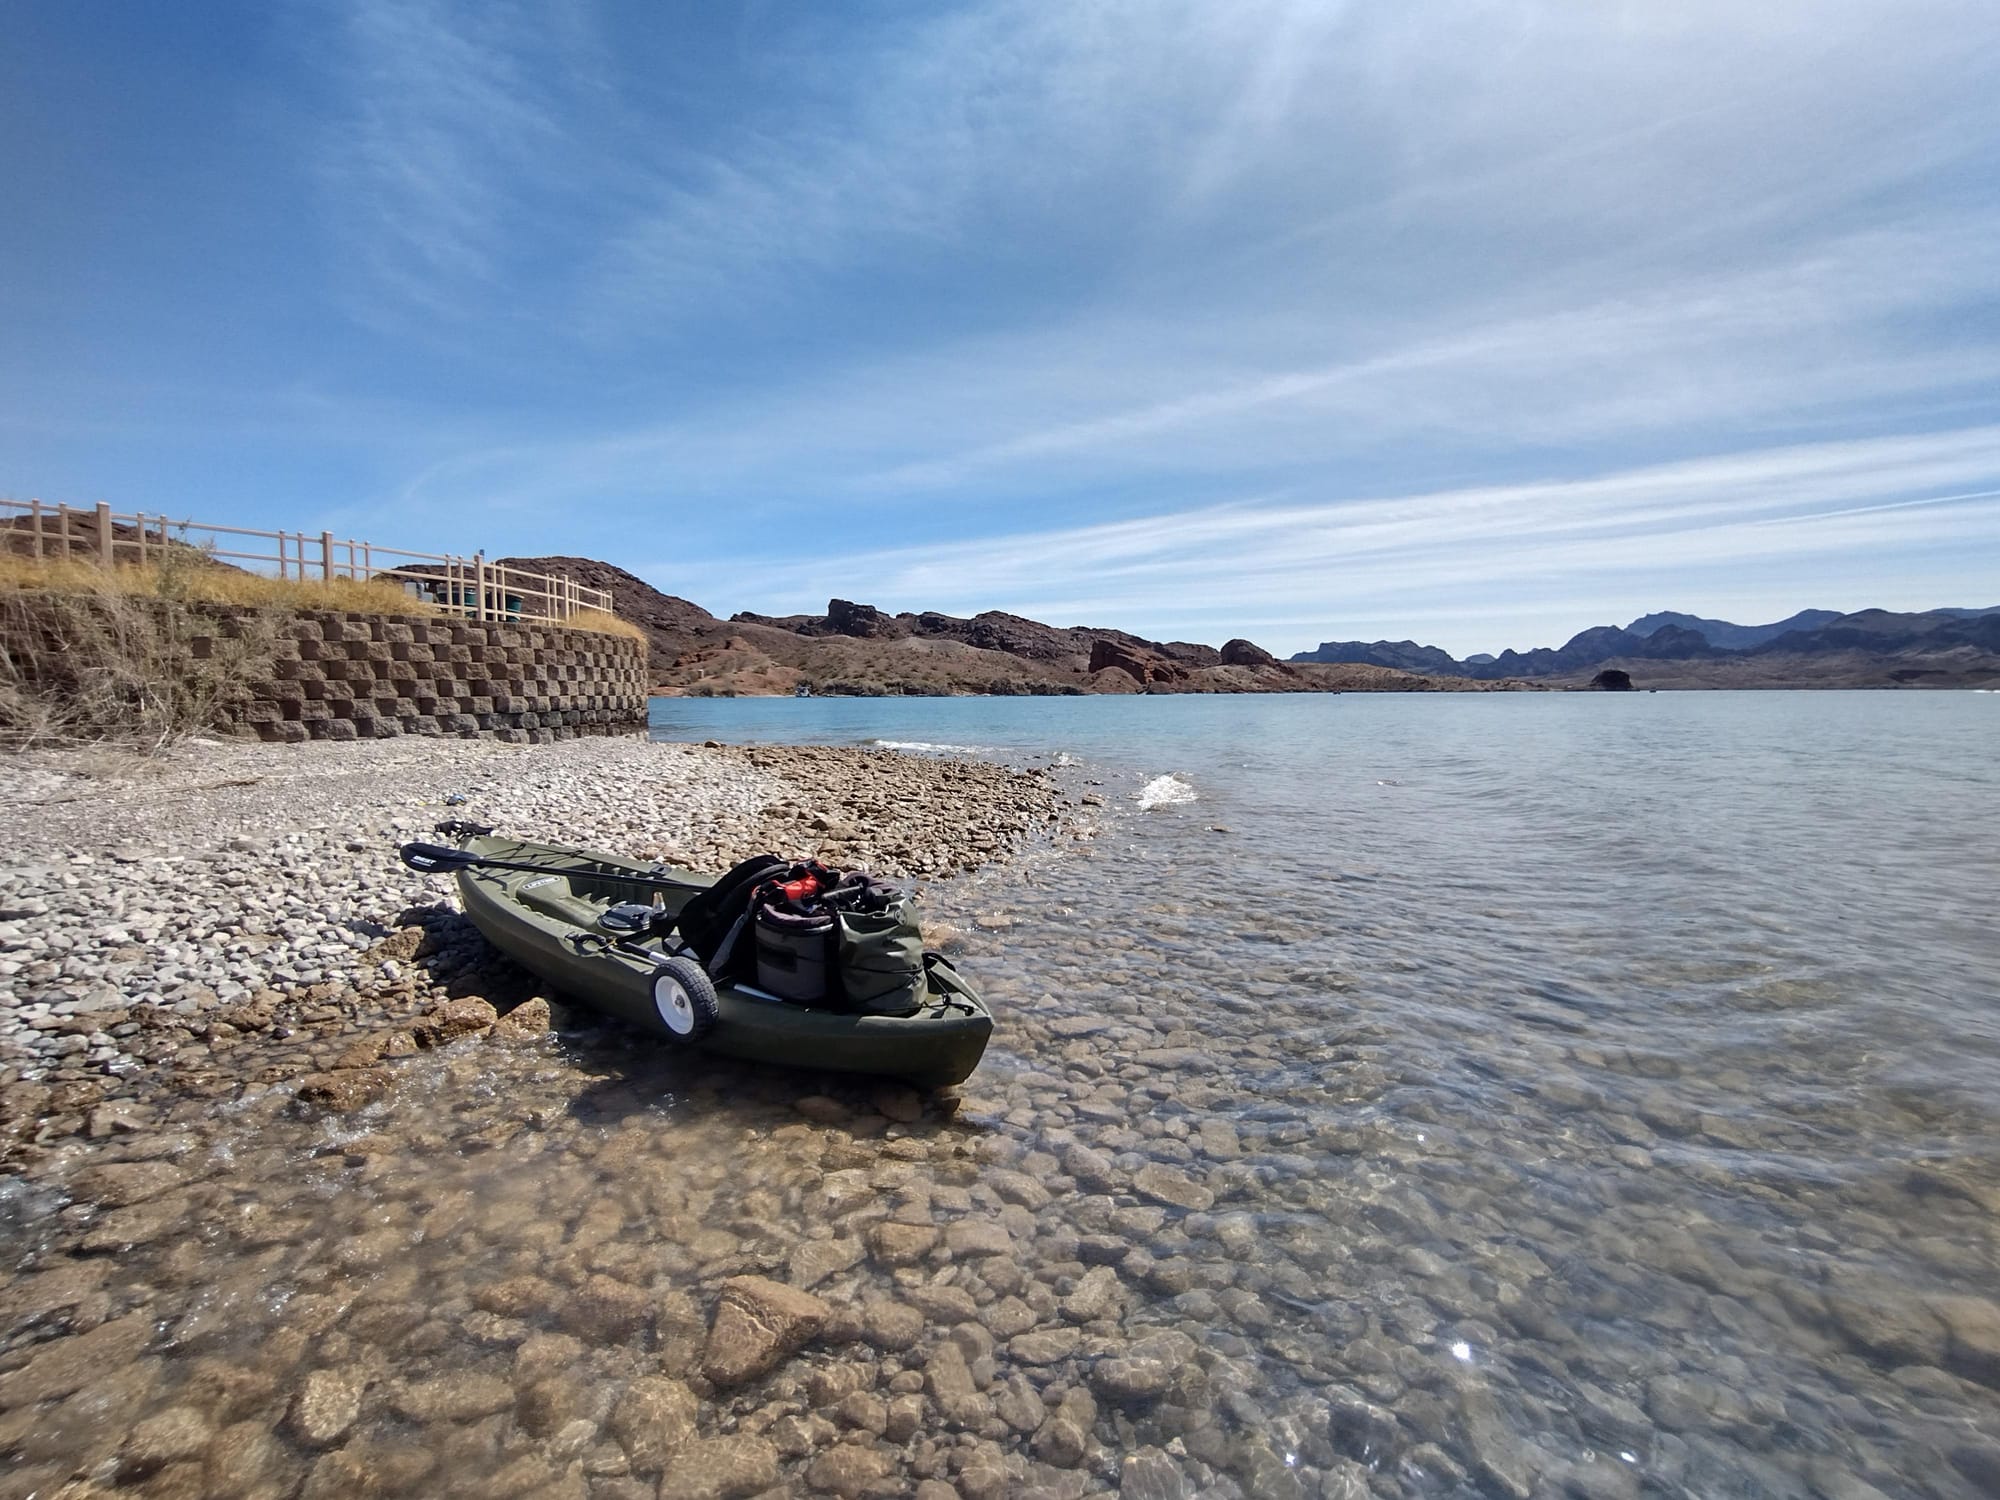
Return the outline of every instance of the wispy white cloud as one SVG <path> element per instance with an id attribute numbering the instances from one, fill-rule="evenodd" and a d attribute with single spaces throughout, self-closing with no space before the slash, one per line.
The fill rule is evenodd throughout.
<path id="1" fill-rule="evenodd" d="M 359 304 L 374 321 L 406 331 L 411 310 L 456 319 L 502 317 L 507 287 L 526 259 L 548 264 L 550 235 L 564 222 L 544 215 L 550 196 L 568 198 L 571 213 L 588 198 L 576 193 L 601 172 L 584 171 L 580 110 L 598 90 L 598 57 L 588 27 L 574 6 L 535 7 L 512 0 L 361 0 L 318 22 L 302 44 L 321 51 L 336 91 L 336 106 L 317 155 L 322 202 Z M 540 297 L 513 303 L 522 315 L 544 313 Z"/>
<path id="2" fill-rule="evenodd" d="M 763 66 L 783 106 L 756 106 L 711 138 L 652 152 L 654 185 L 604 253 L 601 312 L 633 331 L 726 300 L 788 299 L 838 269 L 884 270 L 930 252 L 1001 270 L 1072 248 L 1113 255 L 1116 276 L 1183 278 L 1228 268 L 1217 256 L 1281 256 L 1259 268 L 1314 306 L 1339 297 L 1347 271 L 1382 282 L 1384 250 L 1443 273 L 1434 296 L 1536 263 L 1546 272 L 1609 254 L 1653 260 L 1717 250 L 1715 231 L 1823 212 L 1857 190 L 1902 182 L 1977 155 L 1980 132 L 1937 122 L 1938 91 L 1964 96 L 1978 75 L 1976 37 L 1986 28 L 1975 0 L 1925 0 L 1893 20 L 1872 1 L 1777 0 L 1752 12 L 1714 0 L 1667 8 L 1418 3 L 1389 7 L 1261 0 L 1221 8 L 1188 0 L 1121 0 L 1085 7 L 993 0 L 878 32 L 859 27 L 776 34 Z"/>
<path id="3" fill-rule="evenodd" d="M 435 497 L 469 492 L 532 503 L 552 497 L 699 495 L 746 485 L 779 497 L 789 476 L 810 473 L 809 497 L 944 499 L 1073 494 L 1114 479 L 1282 474 L 1289 483 L 1423 441 L 1471 453 L 1602 446 L 1687 433 L 1757 435 L 1776 429 L 1841 429 L 1859 411 L 1974 397 L 2000 381 L 2000 338 L 1972 336 L 1945 347 L 1909 334 L 1984 296 L 1999 218 L 1864 232 L 1816 246 L 1806 257 L 1622 292 L 1595 287 L 1596 299 L 1547 309 L 1462 309 L 1456 326 L 1402 338 L 1400 329 L 1335 361 L 1250 371 L 1251 348 L 1206 349 L 1207 334 L 1146 325 L 1122 311 L 1047 331 L 982 339 L 847 370 L 837 379 L 778 388 L 686 418 L 457 455 L 416 482 L 412 492 Z M 1306 339 L 1292 332 L 1270 339 L 1289 355 Z"/>
<path id="4" fill-rule="evenodd" d="M 1243 441 L 1255 437 L 1261 457 L 1326 458 L 1411 433 L 1560 445 L 1662 430 L 1713 430 L 1811 416 L 1821 406 L 1983 386 L 2000 376 L 2000 341 L 1977 342 L 1949 352 L 1912 347 L 1897 320 L 1934 314 L 1984 296 L 1997 217 L 1913 231 L 1874 232 L 1816 247 L 1807 258 L 1670 284 L 1527 315 L 1513 310 L 1334 363 L 1251 375 L 1204 370 L 1192 389 L 1137 405 L 1057 423 L 957 453 L 922 459 L 874 477 L 889 485 L 934 489 L 1051 460 L 1099 457 L 1126 468 L 1244 462 Z"/>
<path id="5" fill-rule="evenodd" d="M 750 569 L 710 565 L 694 571 L 694 581 L 719 598 L 762 597 L 775 609 L 818 608 L 828 596 L 863 594 L 882 607 L 975 611 L 997 607 L 1066 623 L 1153 625 L 1199 618 L 1287 622 L 1287 649 L 1422 604 L 1435 617 L 1437 597 L 1470 588 L 1532 614 L 1545 611 L 1548 592 L 1574 592 L 1575 580 L 1670 574 L 1706 576 L 1783 561 L 1809 579 L 1823 559 L 1866 559 L 1887 584 L 1901 556 L 1954 548 L 1967 560 L 1963 582 L 1992 578 L 1976 562 L 2000 543 L 2000 426 L 1938 434 L 1758 450 L 1577 479 L 1319 502 L 1222 506 L 1110 524 L 1065 527 L 935 546 L 886 549 Z M 1445 642 L 1470 651 L 1508 643 L 1459 640 Z M 672 570 L 681 587 L 690 581 L 685 566 Z M 1573 619 L 1570 630 L 1605 620 Z"/>

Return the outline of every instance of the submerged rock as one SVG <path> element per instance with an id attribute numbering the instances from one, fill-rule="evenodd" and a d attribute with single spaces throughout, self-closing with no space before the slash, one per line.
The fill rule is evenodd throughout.
<path id="1" fill-rule="evenodd" d="M 130 1472 L 142 1474 L 151 1472 L 173 1462 L 193 1458 L 207 1450 L 212 1434 L 210 1424 L 202 1413 L 186 1406 L 176 1406 L 145 1419 L 134 1426 L 120 1452 L 121 1466 Z"/>
<path id="2" fill-rule="evenodd" d="M 629 1339 L 650 1323 L 654 1314 L 653 1300 L 646 1291 L 603 1273 L 589 1277 L 581 1288 L 560 1294 L 561 1320 L 565 1328 L 587 1341 L 597 1343 L 618 1343 Z"/>
<path id="3" fill-rule="evenodd" d="M 1141 1193 L 1157 1201 L 1187 1210 L 1201 1212 L 1213 1207 L 1216 1198 L 1211 1190 L 1179 1169 L 1155 1162 L 1149 1163 L 1133 1175 L 1133 1186 Z"/>
<path id="4" fill-rule="evenodd" d="M 771 1441 L 758 1437 L 740 1434 L 699 1440 L 688 1444 L 668 1465 L 658 1491 L 658 1500 L 738 1500 L 771 1488 L 779 1482 L 778 1453 Z"/>
<path id="5" fill-rule="evenodd" d="M 1952 1370 L 1989 1386 L 2000 1387 L 2000 1304 L 1982 1297 L 1960 1296 L 1939 1299 L 1932 1305 L 1944 1325 L 1948 1338 L 1947 1359 Z"/>
<path id="6" fill-rule="evenodd" d="M 924 1333 L 924 1315 L 913 1306 L 888 1299 L 874 1299 L 865 1305 L 860 1314 L 859 1337 L 876 1348 L 893 1351 L 902 1351 L 914 1347 Z"/>
<path id="7" fill-rule="evenodd" d="M 940 1414 L 947 1423 L 975 1431 L 989 1414 L 988 1404 L 978 1390 L 964 1355 L 956 1343 L 946 1341 L 936 1348 L 925 1363 L 923 1372 L 927 1391 Z"/>
<path id="8" fill-rule="evenodd" d="M 1030 1365 L 1045 1365 L 1057 1363 L 1075 1353 L 1081 1342 L 1081 1333 L 1076 1328 L 1052 1328 L 1026 1333 L 1012 1339 L 1007 1346 L 1009 1354 L 1019 1363 Z"/>
<path id="9" fill-rule="evenodd" d="M 1123 1500 L 1185 1500 L 1193 1493 L 1178 1463 L 1158 1448 L 1144 1447 L 1126 1457 L 1120 1467 L 1119 1493 Z"/>
<path id="10" fill-rule="evenodd" d="M 825 1302 L 811 1294 L 759 1276 L 738 1276 L 726 1281 L 702 1358 L 703 1373 L 718 1385 L 737 1385 L 769 1372 L 790 1354 L 803 1347 L 824 1326 L 831 1311 Z"/>
<path id="11" fill-rule="evenodd" d="M 862 1243 L 853 1239 L 805 1240 L 794 1248 L 788 1260 L 788 1270 L 794 1285 L 808 1290 L 833 1275 L 851 1268 L 860 1262 L 864 1254 Z"/>
<path id="12" fill-rule="evenodd" d="M 852 1443 L 843 1443 L 820 1455 L 806 1470 L 806 1482 L 812 1489 L 845 1497 L 860 1496 L 890 1473 L 895 1466 L 894 1456 L 879 1448 Z"/>
<path id="13" fill-rule="evenodd" d="M 111 1163 L 90 1167 L 76 1174 L 73 1182 L 76 1195 L 96 1202 L 106 1208 L 126 1207 L 154 1197 L 184 1182 L 186 1175 L 182 1169 L 167 1161 L 133 1161 Z"/>
<path id="14" fill-rule="evenodd" d="M 1096 1406 L 1088 1393 L 1079 1388 L 1072 1388 L 1064 1396 L 1057 1409 L 1048 1416 L 1034 1436 L 1031 1446 L 1036 1455 L 1045 1462 L 1059 1468 L 1072 1468 L 1080 1464 L 1088 1452 L 1090 1435 L 1096 1420 Z"/>
<path id="15" fill-rule="evenodd" d="M 1091 1368 L 1090 1378 L 1094 1388 L 1113 1401 L 1126 1402 L 1151 1400 L 1165 1394 L 1173 1383 L 1175 1367 L 1161 1358 L 1113 1358 L 1101 1360 Z"/>
<path id="16" fill-rule="evenodd" d="M 994 1221 L 965 1219 L 952 1223 L 945 1232 L 945 1247 L 957 1258 L 1010 1255 L 1014 1248 L 1012 1237 L 1004 1226 Z"/>
<path id="17" fill-rule="evenodd" d="M 13 1409 L 68 1395 L 97 1379 L 106 1371 L 117 1369 L 134 1361 L 153 1339 L 155 1326 L 150 1318 L 136 1314 L 40 1347 L 24 1367 L 0 1375 L 0 1407 Z"/>
<path id="18" fill-rule="evenodd" d="M 877 1262 L 890 1267 L 916 1265 L 938 1244 L 939 1232 L 934 1226 L 883 1222 L 871 1227 L 868 1233 L 870 1253 Z"/>
<path id="19" fill-rule="evenodd" d="M 300 1500 L 380 1500 L 420 1492 L 419 1487 L 436 1466 L 438 1458 L 423 1445 L 407 1441 L 359 1439 L 321 1457 L 313 1467 L 300 1494 Z M 484 1492 L 493 1494 L 507 1493 L 494 1484 Z"/>
<path id="20" fill-rule="evenodd" d="M 633 1381 L 612 1412 L 608 1429 L 624 1450 L 634 1472 L 656 1473 L 685 1446 L 694 1434 L 699 1402 L 684 1383 L 664 1377 L 646 1376 Z"/>
<path id="21" fill-rule="evenodd" d="M 309 1447 L 327 1447 L 340 1439 L 358 1420 L 361 1399 L 369 1383 L 368 1377 L 360 1371 L 324 1369 L 311 1372 L 295 1394 L 287 1416 L 286 1427 L 295 1440 Z"/>
<path id="22" fill-rule="evenodd" d="M 374 1068 L 350 1069 L 306 1076 L 299 1081 L 297 1096 L 301 1101 L 337 1113 L 351 1112 L 382 1098 L 390 1089 L 391 1079 L 385 1072 Z"/>

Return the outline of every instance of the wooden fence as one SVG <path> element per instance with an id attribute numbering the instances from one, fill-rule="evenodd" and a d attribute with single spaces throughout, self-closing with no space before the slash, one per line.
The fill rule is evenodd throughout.
<path id="1" fill-rule="evenodd" d="M 319 533 L 269 531 L 171 519 L 162 515 L 115 513 L 103 502 L 90 509 L 0 498 L 0 535 L 7 551 L 37 558 L 89 561 L 107 567 L 158 563 L 173 549 L 191 549 L 216 561 L 285 579 L 385 581 L 442 610 L 480 620 L 535 619 L 563 622 L 585 609 L 614 613 L 610 593 L 580 584 L 567 575 L 520 569 L 486 561 L 482 552 L 469 557 L 413 551 Z"/>

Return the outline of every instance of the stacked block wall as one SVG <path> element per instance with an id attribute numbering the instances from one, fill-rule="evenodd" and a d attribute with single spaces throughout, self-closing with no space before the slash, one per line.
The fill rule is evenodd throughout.
<path id="1" fill-rule="evenodd" d="M 304 610 L 278 620 L 267 679 L 255 682 L 253 700 L 240 712 L 238 729 L 274 741 L 371 738 L 399 735 L 488 736 L 516 742 L 541 742 L 580 735 L 625 732 L 645 725 L 647 693 L 645 645 L 629 638 L 537 624 L 476 622 L 447 618 Z M 256 639 L 264 632 L 246 630 L 247 613 L 231 612 L 216 619 L 217 635 Z"/>
<path id="2" fill-rule="evenodd" d="M 0 660 L 11 677 L 60 694 L 73 678 L 77 633 L 116 643 L 135 609 L 155 616 L 153 631 L 138 631 L 161 660 L 151 671 L 197 670 L 206 661 L 231 684 L 225 730 L 278 742 L 419 736 L 492 737 L 523 743 L 642 729 L 647 716 L 647 649 L 642 640 L 526 622 L 478 623 L 442 615 L 391 615 L 335 610 L 278 610 L 223 603 L 122 599 L 112 603 L 87 595 L 9 594 L 0 613 Z"/>

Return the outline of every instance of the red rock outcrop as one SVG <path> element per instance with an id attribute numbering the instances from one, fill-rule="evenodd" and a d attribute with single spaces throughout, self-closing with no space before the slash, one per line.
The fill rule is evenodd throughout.
<path id="1" fill-rule="evenodd" d="M 1141 685 L 1168 684 L 1183 680 L 1188 676 L 1185 670 L 1162 657 L 1116 641 L 1100 639 L 1093 646 L 1088 670 L 1093 674 L 1106 669 L 1114 669 L 1124 672 Z"/>

